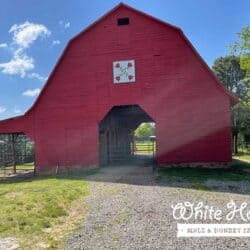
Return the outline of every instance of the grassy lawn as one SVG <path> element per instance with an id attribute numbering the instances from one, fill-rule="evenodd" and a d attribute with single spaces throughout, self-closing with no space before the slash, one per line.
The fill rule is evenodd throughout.
<path id="1" fill-rule="evenodd" d="M 249 162 L 250 164 L 250 154 L 240 154 L 235 156 L 232 158 L 237 159 Z"/>
<path id="2" fill-rule="evenodd" d="M 52 177 L 34 178 L 26 180 L 4 180 L 0 182 L 0 197 L 1 201 L 0 206 L 0 238 L 7 237 L 13 237 L 18 239 L 20 243 L 20 247 L 26 249 L 51 249 L 59 246 L 69 231 L 74 229 L 84 216 L 86 209 L 83 198 L 88 194 L 88 188 L 87 183 L 84 179 L 87 175 L 94 174 L 97 170 L 81 172 L 71 174 L 63 175 Z"/>
<path id="3" fill-rule="evenodd" d="M 208 179 L 211 179 L 225 181 L 250 181 L 250 174 L 246 170 L 250 169 L 250 163 L 239 162 L 234 164 L 230 167 L 226 169 L 219 169 L 197 168 L 190 168 L 186 167 L 182 168 L 167 168 L 158 170 L 158 180 L 164 180 L 165 177 L 172 177 L 179 178 L 183 180 L 189 181 L 195 188 L 203 190 L 207 190 L 204 184 Z"/>
<path id="4" fill-rule="evenodd" d="M 26 163 L 22 165 L 17 165 L 17 171 L 20 170 L 30 170 L 34 169 L 34 164 L 33 162 L 31 163 Z M 12 173 L 13 171 L 13 166 L 9 166 L 7 167 L 0 167 L 0 174 L 3 173 Z"/>

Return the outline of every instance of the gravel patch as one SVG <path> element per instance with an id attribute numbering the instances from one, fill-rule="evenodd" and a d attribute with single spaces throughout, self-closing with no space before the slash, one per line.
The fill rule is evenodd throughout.
<path id="1" fill-rule="evenodd" d="M 191 184 L 175 178 L 169 178 L 162 183 L 157 182 L 151 167 L 129 166 L 115 167 L 103 168 L 99 174 L 92 176 L 88 178 L 91 194 L 86 201 L 89 207 L 87 216 L 84 221 L 80 229 L 70 236 L 67 243 L 67 249 L 151 249 L 249 249 L 250 243 L 250 239 L 246 238 L 177 238 L 176 233 L 177 229 L 177 221 L 173 218 L 171 205 L 186 201 L 195 202 L 201 201 L 209 205 L 225 211 L 225 206 L 232 198 L 236 203 L 245 201 L 249 201 L 250 196 L 236 193 L 231 190 L 221 192 L 217 190 L 216 192 L 197 190 L 193 189 Z M 205 184 L 211 188 L 217 188 L 219 183 L 210 180 Z M 237 217 L 232 223 L 243 223 Z M 210 221 L 204 223 L 218 223 L 218 221 Z M 198 223 L 198 221 L 191 221 L 187 223 Z M 249 185 L 249 184 L 241 184 L 242 186 Z M 178 223 L 185 223 L 182 221 L 178 221 Z"/>
<path id="2" fill-rule="evenodd" d="M 0 238 L 0 250 L 12 250 L 17 249 L 19 248 L 19 244 L 17 240 L 14 238 L 8 237 L 6 238 Z"/>

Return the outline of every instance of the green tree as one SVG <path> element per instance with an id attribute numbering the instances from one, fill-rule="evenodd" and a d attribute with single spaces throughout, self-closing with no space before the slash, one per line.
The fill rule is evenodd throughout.
<path id="1" fill-rule="evenodd" d="M 249 106 L 250 106 L 250 100 L 249 102 L 250 96 L 250 26 L 245 26 L 247 27 L 243 27 L 241 31 L 238 34 L 237 32 L 238 37 L 238 41 L 237 41 L 231 46 L 231 50 L 232 54 L 238 56 L 240 59 L 240 65 L 241 69 L 246 71 L 246 75 L 245 80 L 246 81 L 248 86 L 248 90 L 247 94 L 248 98 L 247 102 L 245 104 Z"/>
<path id="2" fill-rule="evenodd" d="M 246 135 L 248 129 L 246 128 L 249 126 L 248 119 L 250 112 L 248 105 L 250 96 L 249 95 L 249 81 L 247 77 L 247 70 L 241 68 L 240 57 L 232 55 L 231 56 L 221 57 L 215 60 L 214 64 L 212 68 L 214 72 L 225 87 L 239 98 L 240 103 L 232 108 L 232 132 L 234 144 L 234 153 L 237 154 L 238 152 L 238 139 L 239 133 Z"/>
<path id="3" fill-rule="evenodd" d="M 247 93 L 249 89 L 248 82 L 246 79 L 246 70 L 242 70 L 240 64 L 240 58 L 235 56 L 228 56 L 224 57 L 221 57 L 215 60 L 214 64 L 213 64 L 212 68 L 214 72 L 217 76 L 221 82 L 229 91 L 233 93 L 242 101 L 248 101 L 249 97 L 248 97 Z"/>
<path id="4" fill-rule="evenodd" d="M 233 116 L 235 121 L 239 124 L 238 128 L 241 132 L 246 142 L 250 143 L 250 26 L 247 26 L 242 28 L 242 29 L 238 34 L 237 32 L 238 37 L 238 41 L 235 42 L 231 47 L 231 51 L 232 53 L 240 58 L 240 65 L 241 69 L 246 71 L 246 74 L 245 81 L 247 84 L 246 98 L 245 102 L 242 102 L 233 109 Z"/>
<path id="5" fill-rule="evenodd" d="M 239 56 L 240 58 L 240 64 L 242 69 L 247 71 L 248 73 L 248 77 L 250 77 L 250 35 L 250 26 L 245 26 L 247 27 L 243 27 L 241 31 L 238 34 L 237 32 L 238 37 L 238 41 L 234 43 L 231 47 L 231 49 L 232 53 Z"/>
<path id="6" fill-rule="evenodd" d="M 149 139 L 150 136 L 154 136 L 155 134 L 155 126 L 151 123 L 143 123 L 136 129 L 134 134 L 136 139 L 142 140 L 146 140 Z"/>
<path id="7" fill-rule="evenodd" d="M 232 108 L 232 118 L 233 124 L 232 128 L 234 145 L 234 153 L 237 154 L 238 152 L 238 139 L 240 133 L 245 139 L 245 141 L 249 143 L 249 141 L 250 140 L 246 139 L 250 137 L 250 107 L 246 105 L 240 104 L 238 104 Z"/>

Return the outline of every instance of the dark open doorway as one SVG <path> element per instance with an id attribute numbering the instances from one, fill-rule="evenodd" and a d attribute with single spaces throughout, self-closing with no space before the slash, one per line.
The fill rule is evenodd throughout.
<path id="1" fill-rule="evenodd" d="M 114 106 L 99 124 L 99 161 L 100 165 L 116 164 L 120 164 L 125 163 L 125 164 L 132 163 L 140 161 L 141 162 L 150 162 L 154 160 L 155 152 L 155 148 L 146 145 L 147 149 L 147 154 L 142 154 L 143 149 L 139 152 L 138 148 L 139 144 L 135 145 L 135 138 L 134 133 L 140 124 L 145 123 L 154 123 L 154 121 L 142 108 L 137 105 L 125 105 L 123 106 Z M 147 141 L 152 144 L 152 138 Z M 152 150 L 152 154 L 149 154 L 148 150 Z"/>

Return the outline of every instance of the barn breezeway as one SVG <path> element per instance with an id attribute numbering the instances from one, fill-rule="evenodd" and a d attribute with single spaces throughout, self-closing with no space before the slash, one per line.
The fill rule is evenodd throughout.
<path id="1" fill-rule="evenodd" d="M 99 124 L 99 162 L 101 166 L 106 165 L 119 164 L 126 163 L 124 164 L 139 162 L 153 162 L 155 155 L 155 141 L 148 141 L 148 143 L 140 146 L 142 148 L 140 149 L 136 146 L 134 138 L 134 132 L 140 124 L 145 123 L 156 123 L 139 105 L 124 105 L 122 106 L 115 106 L 110 110 Z"/>

